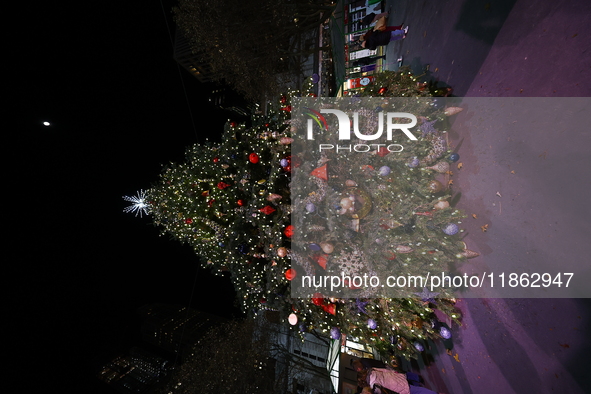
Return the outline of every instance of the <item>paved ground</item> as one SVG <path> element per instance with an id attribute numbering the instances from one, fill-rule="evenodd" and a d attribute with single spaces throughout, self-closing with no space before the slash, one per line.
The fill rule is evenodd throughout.
<path id="1" fill-rule="evenodd" d="M 389 69 L 397 69 L 396 60 L 399 55 L 404 56 L 404 64 L 412 66 L 415 72 L 420 73 L 428 63 L 433 77 L 453 87 L 455 95 L 472 97 L 489 96 L 495 97 L 524 95 L 529 97 L 544 96 L 577 97 L 589 96 L 590 82 L 583 79 L 590 76 L 591 53 L 589 49 L 591 34 L 586 26 L 591 20 L 591 3 L 584 0 L 525 0 L 469 1 L 447 0 L 432 1 L 390 0 L 387 4 L 393 11 L 389 20 L 389 25 L 397 25 L 403 22 L 410 27 L 408 37 L 404 40 L 389 44 L 387 48 Z"/>
<path id="2" fill-rule="evenodd" d="M 403 22 L 410 26 L 408 38 L 387 46 L 387 65 L 396 70 L 399 56 L 419 74 L 429 65 L 428 76 L 452 87 L 457 97 L 591 97 L 591 33 L 587 26 L 591 20 L 591 2 L 584 0 L 522 0 L 512 1 L 392 0 L 387 3 L 394 8 L 388 24 L 393 25 Z M 451 136 L 465 166 L 453 176 L 455 187 L 463 193 L 458 205 L 469 213 L 476 213 L 479 219 L 467 221 L 469 246 L 483 254 L 472 262 L 479 267 L 506 267 L 518 260 L 528 264 L 558 264 L 562 261 L 580 261 L 582 266 L 588 266 L 591 217 L 588 200 L 591 184 L 589 175 L 591 138 L 587 130 L 566 130 L 568 134 L 543 132 L 534 126 L 517 135 L 515 130 L 500 127 L 477 131 L 473 127 L 474 120 L 466 110 L 458 116 Z M 421 372 L 430 388 L 447 393 L 591 393 L 591 375 L 586 371 L 591 364 L 591 299 L 476 298 L 459 300 L 457 304 L 464 314 L 464 325 L 454 330 L 453 348 L 448 354 L 441 344 L 432 360 L 421 360 Z M 490 225 L 485 234 L 478 227 L 485 223 Z M 496 197 L 495 191 L 500 191 L 503 197 Z"/>

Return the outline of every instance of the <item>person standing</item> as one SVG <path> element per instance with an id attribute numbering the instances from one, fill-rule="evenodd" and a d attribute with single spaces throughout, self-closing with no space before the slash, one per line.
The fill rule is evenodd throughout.
<path id="1" fill-rule="evenodd" d="M 384 26 L 379 30 L 369 31 L 360 37 L 362 47 L 367 49 L 374 50 L 379 46 L 386 45 L 392 41 L 400 40 L 406 38 L 408 31 L 409 27 L 407 25 L 403 30 L 402 28 L 403 24 L 399 26 Z"/>
<path id="2" fill-rule="evenodd" d="M 370 359 L 352 359 L 351 364 L 357 373 L 358 384 L 358 388 L 361 388 L 361 394 L 386 394 L 393 392 L 400 394 L 437 394 L 437 393 L 424 387 L 418 386 L 419 382 L 419 376 L 413 373 L 401 373 L 385 366 L 384 362 Z"/>

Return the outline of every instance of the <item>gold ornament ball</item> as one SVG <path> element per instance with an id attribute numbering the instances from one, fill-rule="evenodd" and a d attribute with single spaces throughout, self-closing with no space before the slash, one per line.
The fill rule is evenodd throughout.
<path id="1" fill-rule="evenodd" d="M 444 189 L 442 183 L 436 180 L 432 180 L 428 185 L 428 189 L 433 193 L 437 193 Z"/>
<path id="2" fill-rule="evenodd" d="M 402 226 L 402 224 L 397 221 L 393 219 L 388 219 L 387 221 L 386 219 L 385 225 L 389 227 L 390 228 L 396 228 Z"/>
<path id="3" fill-rule="evenodd" d="M 372 200 L 370 195 L 366 191 L 361 189 L 357 187 L 352 187 L 346 189 L 343 194 L 343 199 L 342 197 L 341 203 L 346 199 L 348 199 L 355 203 L 351 207 L 347 209 L 348 213 L 353 217 L 357 219 L 361 219 L 368 215 L 372 208 Z"/>
<path id="4" fill-rule="evenodd" d="M 448 162 L 444 161 L 442 161 L 430 167 L 425 167 L 428 169 L 433 170 L 439 173 L 444 173 L 448 171 L 449 171 L 450 167 Z"/>

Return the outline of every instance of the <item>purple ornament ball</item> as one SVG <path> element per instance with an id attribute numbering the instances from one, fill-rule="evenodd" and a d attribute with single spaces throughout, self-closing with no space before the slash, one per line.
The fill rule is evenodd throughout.
<path id="1" fill-rule="evenodd" d="M 407 163 L 407 166 L 411 168 L 414 168 L 419 166 L 420 162 L 418 158 L 417 157 L 413 157 L 410 162 Z"/>
<path id="2" fill-rule="evenodd" d="M 443 326 L 441 326 L 439 332 L 441 337 L 445 339 L 450 339 L 452 336 L 451 331 L 447 328 Z"/>
<path id="3" fill-rule="evenodd" d="M 320 251 L 322 249 L 319 244 L 314 243 L 310 243 L 308 246 L 310 250 L 315 251 Z"/>
<path id="4" fill-rule="evenodd" d="M 310 212 L 314 212 L 316 210 L 316 206 L 312 203 L 307 203 L 305 208 L 306 210 L 306 211 Z"/>
<path id="5" fill-rule="evenodd" d="M 377 322 L 373 319 L 368 319 L 367 323 L 368 327 L 368 328 L 372 329 L 372 330 L 377 328 Z"/>
<path id="6" fill-rule="evenodd" d="M 286 159 L 281 159 L 280 161 L 280 165 L 283 167 L 287 167 L 289 165 L 289 161 Z"/>
<path id="7" fill-rule="evenodd" d="M 442 230 L 445 234 L 450 235 L 454 235 L 458 233 L 459 229 L 459 227 L 454 223 L 448 223 L 448 224 L 444 226 Z"/>
<path id="8" fill-rule="evenodd" d="M 390 174 L 391 170 L 390 167 L 386 166 L 381 166 L 379 170 L 379 174 L 382 176 L 386 176 Z"/>
<path id="9" fill-rule="evenodd" d="M 330 335 L 332 339 L 340 339 L 341 337 L 341 333 L 338 327 L 332 327 L 330 331 Z"/>
<path id="10" fill-rule="evenodd" d="M 419 351 L 420 352 L 424 351 L 425 350 L 423 345 L 420 342 L 416 341 L 418 342 L 414 342 L 413 347 L 414 345 L 415 349 Z"/>

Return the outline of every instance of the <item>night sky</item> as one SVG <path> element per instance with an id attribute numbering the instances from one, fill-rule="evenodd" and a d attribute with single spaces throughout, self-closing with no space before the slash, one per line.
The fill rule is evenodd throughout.
<path id="1" fill-rule="evenodd" d="M 197 272 L 198 259 L 191 249 L 160 235 L 149 219 L 121 212 L 129 204 L 121 198 L 156 182 L 162 164 L 182 160 L 186 146 L 219 135 L 228 116 L 210 106 L 207 100 L 211 86 L 202 85 L 173 61 L 171 37 L 174 33 L 171 10 L 174 1 L 148 2 L 134 0 L 97 2 L 74 5 L 42 3 L 12 15 L 22 21 L 11 37 L 9 64 L 13 70 L 5 76 L 4 85 L 9 87 L 9 127 L 5 128 L 5 218 L 9 218 L 5 277 L 8 283 L 6 319 L 14 333 L 4 339 L 16 349 L 11 376 L 22 387 L 16 392 L 43 392 L 50 388 L 61 388 L 60 392 L 97 393 L 103 385 L 94 376 L 102 365 L 134 344 L 140 335 L 134 316 L 136 308 L 153 301 L 189 305 L 207 312 L 229 315 L 234 297 L 228 280 L 210 278 L 204 271 Z M 42 126 L 43 121 L 52 122 L 50 127 Z"/>

